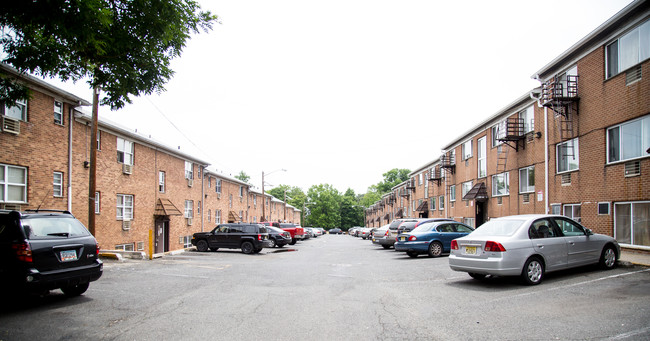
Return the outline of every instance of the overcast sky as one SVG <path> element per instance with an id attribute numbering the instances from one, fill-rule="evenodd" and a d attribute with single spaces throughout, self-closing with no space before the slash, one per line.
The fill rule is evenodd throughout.
<path id="1" fill-rule="evenodd" d="M 351 187 L 358 195 L 383 179 L 382 173 L 394 168 L 415 169 L 439 157 L 442 147 L 539 84 L 532 75 L 631 2 L 627 0 L 464 1 L 300 0 L 201 0 L 202 7 L 219 16 L 221 22 L 210 32 L 194 36 L 172 67 L 176 73 L 163 94 L 135 98 L 134 103 L 119 111 L 100 107 L 100 116 L 119 123 L 207 161 L 224 174 L 234 176 L 243 170 L 259 190 L 262 174 L 282 169 L 266 177 L 267 187 L 285 184 L 302 188 L 305 192 L 313 185 L 329 183 L 342 192 Z M 93 92 L 83 83 L 62 85 L 50 81 L 91 102 Z"/>

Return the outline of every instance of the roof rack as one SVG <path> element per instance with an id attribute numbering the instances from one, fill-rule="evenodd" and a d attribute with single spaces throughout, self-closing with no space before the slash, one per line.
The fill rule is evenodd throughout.
<path id="1" fill-rule="evenodd" d="M 44 212 L 52 212 L 56 213 L 73 214 L 69 211 L 65 210 L 45 209 L 27 209 L 23 211 L 26 212 L 31 212 L 35 213 Z"/>

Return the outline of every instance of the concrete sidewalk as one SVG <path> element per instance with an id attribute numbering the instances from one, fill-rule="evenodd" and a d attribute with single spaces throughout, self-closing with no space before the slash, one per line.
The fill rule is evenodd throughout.
<path id="1" fill-rule="evenodd" d="M 622 249 L 621 254 L 619 260 L 619 264 L 623 266 L 628 266 L 637 265 L 646 266 L 650 267 L 650 252 L 646 252 L 627 249 Z"/>

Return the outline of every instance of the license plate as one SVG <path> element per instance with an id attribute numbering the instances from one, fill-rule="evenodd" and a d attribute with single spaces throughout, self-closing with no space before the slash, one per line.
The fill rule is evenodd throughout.
<path id="1" fill-rule="evenodd" d="M 406 241 L 406 237 L 400 237 L 400 241 Z"/>
<path id="2" fill-rule="evenodd" d="M 465 254 L 472 254 L 472 255 L 476 254 L 477 250 L 477 248 L 472 246 L 466 246 L 465 249 Z"/>
<path id="3" fill-rule="evenodd" d="M 77 255 L 75 250 L 67 250 L 65 251 L 61 251 L 60 254 L 61 260 L 64 262 L 73 261 L 77 260 Z"/>
<path id="4" fill-rule="evenodd" d="M 374 242 L 377 240 L 374 238 L 371 240 Z"/>

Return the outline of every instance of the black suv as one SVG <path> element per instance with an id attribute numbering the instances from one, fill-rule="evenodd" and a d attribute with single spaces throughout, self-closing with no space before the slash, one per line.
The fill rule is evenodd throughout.
<path id="1" fill-rule="evenodd" d="M 268 244 L 269 235 L 265 226 L 254 224 L 230 223 L 232 224 L 221 224 L 216 227 L 210 232 L 201 232 L 193 234 L 192 245 L 195 245 L 198 251 L 203 252 L 210 250 L 215 251 L 220 248 L 241 249 L 244 254 L 259 253 L 265 246 L 269 246 Z"/>
<path id="2" fill-rule="evenodd" d="M 16 211 L 0 210 L 0 273 L 2 292 L 7 293 L 6 289 L 16 289 L 23 292 L 42 292 L 60 288 L 66 296 L 78 296 L 86 291 L 90 282 L 99 279 L 103 273 L 103 262 L 98 258 L 99 247 L 95 238 L 70 212 L 64 211 L 40 210 L 18 212 Z"/>

